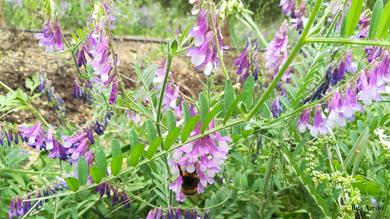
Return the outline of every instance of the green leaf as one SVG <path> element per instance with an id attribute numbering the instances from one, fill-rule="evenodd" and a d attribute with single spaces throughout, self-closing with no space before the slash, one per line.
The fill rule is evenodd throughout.
<path id="1" fill-rule="evenodd" d="M 255 82 L 253 77 L 251 74 L 246 80 L 243 86 L 242 99 L 243 103 L 244 102 L 248 109 L 249 109 L 252 107 L 253 103 L 253 95 Z"/>
<path id="2" fill-rule="evenodd" d="M 362 13 L 363 0 L 352 0 L 352 2 L 346 17 L 346 37 L 348 37 L 352 35 L 358 23 L 360 17 L 361 11 Z"/>
<path id="3" fill-rule="evenodd" d="M 77 165 L 78 173 L 78 179 L 81 185 L 85 185 L 87 181 L 88 175 L 88 168 L 87 163 L 85 157 L 81 156 L 83 157 L 80 157 Z"/>
<path id="4" fill-rule="evenodd" d="M 384 192 L 379 184 L 373 181 L 366 179 L 362 176 L 356 176 L 353 178 L 355 178 L 353 182 L 352 181 L 352 186 L 359 189 L 362 194 L 376 197 L 380 196 L 380 194 Z"/>
<path id="5" fill-rule="evenodd" d="M 131 135 L 130 137 L 130 141 L 131 145 L 135 145 L 139 143 L 139 139 L 137 134 L 135 130 L 132 130 L 130 134 Z"/>
<path id="6" fill-rule="evenodd" d="M 233 114 L 235 110 L 237 107 L 238 103 L 241 99 L 242 95 L 241 95 L 237 97 L 231 104 L 229 108 L 224 117 L 224 119 L 223 124 L 225 125 L 226 123 L 230 118 Z"/>
<path id="7" fill-rule="evenodd" d="M 179 38 L 179 43 L 182 44 L 184 40 L 188 35 L 187 35 L 188 33 L 191 29 L 193 25 L 194 24 L 188 24 L 187 26 L 181 34 Z"/>
<path id="8" fill-rule="evenodd" d="M 173 40 L 170 46 L 170 49 L 172 53 L 176 53 L 176 52 L 178 48 L 178 44 L 177 40 Z"/>
<path id="9" fill-rule="evenodd" d="M 103 177 L 103 174 L 100 168 L 96 166 L 91 166 L 90 169 L 90 175 L 94 183 L 96 184 L 100 183 Z"/>
<path id="10" fill-rule="evenodd" d="M 380 20 L 378 26 L 377 38 L 382 39 L 387 39 L 388 35 L 389 28 L 390 24 L 390 1 L 387 1 L 387 2 L 384 8 L 381 19 Z"/>
<path id="11" fill-rule="evenodd" d="M 69 177 L 65 179 L 65 181 L 67 184 L 70 190 L 71 190 L 75 192 L 79 189 L 80 185 L 78 180 L 76 178 L 72 177 Z"/>
<path id="12" fill-rule="evenodd" d="M 188 122 L 188 121 L 191 117 L 191 113 L 189 108 L 185 101 L 182 101 L 182 106 L 184 117 L 184 121 L 187 122 Z"/>
<path id="13" fill-rule="evenodd" d="M 167 113 L 167 125 L 168 131 L 170 131 L 175 128 L 176 128 L 176 118 L 172 111 L 170 109 Z"/>
<path id="14" fill-rule="evenodd" d="M 197 115 L 195 116 L 190 118 L 186 124 L 185 125 L 183 129 L 181 137 L 181 141 L 184 143 L 187 139 L 197 124 L 200 118 L 199 115 Z"/>
<path id="15" fill-rule="evenodd" d="M 225 114 L 226 114 L 228 110 L 235 98 L 235 92 L 233 87 L 232 84 L 231 80 L 227 80 L 225 81 L 224 94 L 224 110 Z"/>
<path id="16" fill-rule="evenodd" d="M 131 150 L 130 161 L 130 165 L 132 166 L 136 166 L 138 163 L 141 156 L 143 155 L 144 151 L 144 145 L 142 144 L 138 144 L 134 146 L 133 146 Z"/>
<path id="17" fill-rule="evenodd" d="M 112 152 L 112 157 L 116 157 L 121 155 L 122 153 L 121 149 L 120 142 L 119 140 L 114 138 L 113 140 L 112 138 L 112 149 L 111 154 Z"/>
<path id="18" fill-rule="evenodd" d="M 177 138 L 180 133 L 180 128 L 175 128 L 171 130 L 168 134 L 165 141 L 164 146 L 164 150 L 169 150 L 169 149 L 175 142 Z"/>
<path id="19" fill-rule="evenodd" d="M 207 128 L 212 120 L 213 119 L 219 114 L 217 113 L 220 113 L 223 106 L 221 102 L 215 106 L 213 110 L 209 113 L 205 121 L 203 123 L 202 121 L 201 133 L 205 133 L 204 132 Z"/>
<path id="20" fill-rule="evenodd" d="M 199 107 L 201 118 L 202 124 L 205 121 L 209 112 L 209 104 L 207 99 L 203 92 L 202 91 L 199 95 Z"/>
<path id="21" fill-rule="evenodd" d="M 369 31 L 368 37 L 370 40 L 376 38 L 376 34 L 378 30 L 378 26 L 383 13 L 383 1 L 381 0 L 377 0 L 375 4 L 373 9 L 371 18 L 370 22 Z"/>
<path id="22" fill-rule="evenodd" d="M 293 170 L 296 174 L 303 185 L 314 200 L 317 205 L 322 211 L 326 217 L 331 218 L 332 214 L 331 215 L 330 207 L 327 203 L 322 197 L 318 190 L 315 187 L 312 182 L 312 179 L 307 176 L 298 166 L 295 162 L 295 159 L 291 157 L 291 155 L 289 151 L 285 148 L 284 148 L 282 154 L 283 152 L 283 156 L 287 162 L 292 168 Z"/>
<path id="23" fill-rule="evenodd" d="M 157 138 L 157 132 L 155 127 L 153 123 L 149 120 L 148 119 L 145 123 L 146 129 L 147 135 L 148 133 L 148 138 L 149 142 L 151 142 L 155 139 Z"/>
<path id="24" fill-rule="evenodd" d="M 151 159 L 157 151 L 159 144 L 160 146 L 162 142 L 162 138 L 158 138 L 154 140 L 149 146 L 145 156 L 149 159 Z"/>
<path id="25" fill-rule="evenodd" d="M 370 134 L 369 135 L 369 130 L 367 127 L 360 135 L 356 140 L 346 159 L 344 168 L 345 170 L 349 168 L 352 164 L 353 162 L 353 173 L 356 171 L 364 154 L 364 151 L 367 146 Z"/>
<path id="26" fill-rule="evenodd" d="M 122 156 L 115 156 L 117 157 L 113 157 L 111 163 L 111 173 L 115 176 L 117 176 L 120 172 L 122 168 L 123 158 Z"/>
<path id="27" fill-rule="evenodd" d="M 346 37 L 347 33 L 347 26 L 346 28 L 347 24 L 347 16 L 344 16 L 342 20 L 341 29 L 341 35 L 342 37 Z"/>
<path id="28" fill-rule="evenodd" d="M 103 175 L 106 176 L 107 174 L 107 163 L 106 156 L 103 150 L 102 149 L 98 149 L 96 153 L 95 154 L 95 159 L 97 166 L 100 170 Z"/>

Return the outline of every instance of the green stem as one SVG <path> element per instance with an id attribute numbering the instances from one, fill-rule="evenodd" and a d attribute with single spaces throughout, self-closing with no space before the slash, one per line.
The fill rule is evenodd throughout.
<path id="1" fill-rule="evenodd" d="M 206 131 L 202 134 L 197 135 L 190 138 L 185 142 L 172 147 L 168 150 L 159 152 L 149 159 L 145 159 L 140 162 L 134 167 L 129 167 L 121 172 L 116 176 L 112 176 L 108 177 L 100 182 L 101 183 L 108 182 L 121 176 L 136 168 L 141 166 L 149 162 L 169 153 L 184 145 L 196 140 L 200 139 L 215 132 L 228 128 L 232 126 L 246 122 L 246 120 L 242 119 L 231 122 L 225 125 L 222 125 Z M 97 186 L 99 184 L 92 184 L 94 185 L 87 186 L 82 188 L 75 192 L 71 191 L 68 191 L 63 193 L 59 193 L 49 196 L 37 198 L 33 198 L 25 201 L 31 201 L 46 200 L 52 198 L 61 197 L 70 195 L 82 192 L 93 188 Z"/>
<path id="2" fill-rule="evenodd" d="M 316 0 L 316 2 L 312 12 L 306 25 L 296 45 L 291 53 L 269 86 L 251 111 L 248 115 L 246 119 L 249 120 L 258 112 L 260 108 L 271 94 L 274 89 L 277 85 L 293 60 L 300 50 L 303 45 L 304 45 L 306 41 L 305 40 L 317 14 L 319 10 L 322 0 Z"/>
<path id="3" fill-rule="evenodd" d="M 160 94 L 158 106 L 157 111 L 156 125 L 159 136 L 161 137 L 161 131 L 160 124 L 159 124 L 162 117 L 161 111 L 162 109 L 162 105 L 166 88 L 167 86 L 168 78 L 172 62 L 173 56 L 170 54 L 168 54 L 166 71 L 165 74 L 163 83 Z"/>
<path id="4" fill-rule="evenodd" d="M 358 45 L 365 46 L 373 46 L 390 47 L 390 42 L 386 41 L 382 41 L 366 40 L 357 40 L 345 38 L 309 38 L 304 40 L 305 43 L 321 43 L 340 44 Z"/>
<path id="5" fill-rule="evenodd" d="M 40 112 L 28 101 L 27 102 L 21 99 L 21 100 L 25 106 L 27 106 L 33 113 L 38 119 L 40 119 L 45 126 L 49 127 L 50 125 L 44 118 Z M 4 88 L 6 90 L 11 93 L 15 93 L 15 91 L 11 88 L 1 81 L 0 82 L 0 86 Z"/>
<path id="6" fill-rule="evenodd" d="M 213 33 L 215 42 L 216 45 L 218 58 L 220 62 L 221 66 L 223 70 L 223 72 L 227 80 L 230 80 L 230 78 L 225 65 L 224 63 L 223 56 L 221 52 L 221 49 L 219 43 L 218 34 L 217 29 L 215 25 L 216 23 L 215 19 L 213 15 L 215 11 L 214 5 L 212 1 L 210 1 L 210 6 L 212 10 L 213 13 L 210 15 L 212 23 L 211 21 L 211 24 Z"/>
<path id="7" fill-rule="evenodd" d="M 21 169 L 5 168 L 1 168 L 0 171 L 0 173 L 6 172 L 7 173 L 19 173 L 33 175 L 40 175 L 55 176 L 59 176 L 62 174 L 59 172 L 53 172 L 41 171 L 41 172 L 25 170 Z"/>

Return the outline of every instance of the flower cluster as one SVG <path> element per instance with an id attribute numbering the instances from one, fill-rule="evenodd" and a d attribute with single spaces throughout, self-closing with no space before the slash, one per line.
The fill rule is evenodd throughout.
<path id="1" fill-rule="evenodd" d="M 299 131 L 304 132 L 308 128 L 310 129 L 310 133 L 315 136 L 326 134 L 332 129 L 338 127 L 344 127 L 348 121 L 353 121 L 355 113 L 364 111 L 363 106 L 358 102 L 360 101 L 365 105 L 369 105 L 374 101 L 381 101 L 381 95 L 389 90 L 390 74 L 390 58 L 388 53 L 384 52 L 381 56 L 381 58 L 376 60 L 372 68 L 362 73 L 355 85 L 348 82 L 344 93 L 340 90 L 334 91 L 327 104 L 326 111 L 327 115 L 326 117 L 320 104 L 317 105 L 315 109 L 313 123 L 312 125 L 309 124 L 310 116 L 310 110 L 305 110 L 301 115 L 298 122 Z"/>
<path id="2" fill-rule="evenodd" d="M 218 132 L 205 136 L 195 141 L 189 143 L 175 150 L 169 163 L 172 174 L 178 178 L 168 187 L 176 193 L 176 200 L 183 201 L 187 198 L 182 191 L 183 178 L 180 174 L 179 167 L 184 171 L 191 173 L 195 172 L 199 177 L 199 184 L 197 188 L 197 193 L 203 193 L 207 184 L 213 184 L 215 174 L 219 172 L 224 161 L 227 157 L 228 151 L 228 144 L 232 140 L 227 136 L 223 136 Z M 201 134 L 201 124 L 199 123 L 191 134 L 191 136 L 195 136 Z M 214 129 L 214 121 L 212 121 L 208 129 Z"/>
<path id="3" fill-rule="evenodd" d="M 195 65 L 197 69 L 203 69 L 203 71 L 206 76 L 210 75 L 217 65 L 219 61 L 218 56 L 217 46 L 221 50 L 220 52 L 222 53 L 223 44 L 222 39 L 222 35 L 220 30 L 217 26 L 217 19 L 215 14 L 211 14 L 209 11 L 201 9 L 199 13 L 197 23 L 190 31 L 189 34 L 190 36 L 194 37 L 194 47 L 188 49 L 188 54 L 191 58 L 191 63 Z M 218 46 L 215 41 L 215 37 L 213 31 L 210 26 L 208 22 L 208 16 L 211 16 L 217 31 Z"/>
<path id="4" fill-rule="evenodd" d="M 59 191 L 66 190 L 68 190 L 68 187 L 66 183 L 62 180 L 61 181 L 61 182 L 48 187 L 43 190 L 38 190 L 34 193 L 28 193 L 25 198 L 19 197 L 18 197 L 11 199 L 9 213 L 9 219 L 11 219 L 15 217 L 22 217 L 26 214 L 33 208 L 37 208 L 42 206 L 42 201 L 29 201 L 29 199 L 36 198 L 38 198 L 50 196 L 55 194 Z"/>
<path id="5" fill-rule="evenodd" d="M 175 210 L 170 207 L 167 211 L 165 216 L 161 208 L 153 209 L 150 211 L 149 212 L 146 218 L 147 219 L 156 219 L 171 218 L 175 218 L 194 219 L 198 219 L 203 218 L 201 219 L 206 219 L 210 218 L 209 214 L 207 211 L 203 214 L 205 215 L 198 214 L 196 210 L 192 209 L 186 209 L 186 210 L 178 208 Z"/>
<path id="6" fill-rule="evenodd" d="M 96 188 L 96 193 L 97 191 L 100 195 L 100 199 L 101 197 L 102 199 L 105 194 L 109 199 L 112 195 L 112 206 L 116 205 L 116 204 L 120 203 L 126 208 L 130 208 L 131 203 L 126 192 L 124 191 L 119 191 L 119 189 L 112 185 L 108 183 L 100 183 Z"/>
<path id="7" fill-rule="evenodd" d="M 249 74 L 253 76 L 256 81 L 258 77 L 258 73 L 259 69 L 257 63 L 257 43 L 255 42 L 252 43 L 250 39 L 248 39 L 248 41 L 244 49 L 238 58 L 235 59 L 234 64 L 237 68 L 238 67 L 236 72 L 240 77 L 240 82 L 244 81 L 248 78 Z"/>
<path id="8" fill-rule="evenodd" d="M 43 25 L 42 33 L 38 33 L 34 35 L 36 37 L 35 38 L 39 39 L 39 45 L 45 47 L 46 47 L 46 52 L 52 52 L 56 50 L 60 51 L 64 51 L 64 46 L 62 38 L 62 34 L 60 28 L 58 24 L 58 20 L 56 18 L 54 22 L 49 21 L 51 20 L 49 19 L 46 24 Z"/>
<path id="9" fill-rule="evenodd" d="M 303 29 L 303 20 L 305 15 L 306 7 L 306 0 L 297 1 L 293 0 L 281 0 L 280 3 L 281 8 L 282 6 L 282 10 L 285 15 L 290 17 L 292 18 L 292 22 L 298 31 L 301 32 Z"/>
<path id="10" fill-rule="evenodd" d="M 272 80 L 274 76 L 274 75 L 278 73 L 282 65 L 285 61 L 287 59 L 288 53 L 287 55 L 288 39 L 288 26 L 287 22 L 284 22 L 281 26 L 279 31 L 275 34 L 275 38 L 269 43 L 266 49 L 265 56 L 265 62 L 266 60 L 265 66 L 266 68 L 272 76 Z"/>

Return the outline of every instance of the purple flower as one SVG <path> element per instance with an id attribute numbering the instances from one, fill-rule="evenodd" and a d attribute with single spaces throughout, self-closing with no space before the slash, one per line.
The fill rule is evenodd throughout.
<path id="1" fill-rule="evenodd" d="M 83 156 L 85 157 L 88 165 L 90 165 L 93 161 L 93 154 L 89 147 L 88 140 L 90 140 L 90 136 L 88 136 L 88 132 L 82 132 L 72 137 L 66 136 L 62 137 L 64 144 L 63 143 L 64 148 L 67 148 L 67 153 L 69 154 L 70 158 L 70 162 L 74 165 L 76 165 L 80 157 Z"/>
<path id="2" fill-rule="evenodd" d="M 362 38 L 366 38 L 368 34 L 370 23 L 370 10 L 367 10 L 363 12 L 360 17 L 359 22 L 360 31 L 359 32 L 358 37 L 362 39 Z"/>
<path id="3" fill-rule="evenodd" d="M 274 118 L 276 118 L 280 116 L 280 115 L 283 111 L 283 109 L 280 102 L 280 98 L 278 97 L 277 96 L 273 102 L 272 101 L 271 110 L 272 114 Z"/>
<path id="4" fill-rule="evenodd" d="M 91 48 L 90 53 L 93 57 L 91 65 L 92 66 L 94 70 L 96 75 L 99 75 L 102 82 L 105 83 L 110 80 L 109 79 L 109 74 L 112 68 L 112 63 L 113 59 L 111 54 L 110 53 L 108 36 L 105 36 L 103 30 L 99 31 L 96 32 L 98 33 L 91 34 L 89 37 L 89 44 Z"/>
<path id="5" fill-rule="evenodd" d="M 189 209 L 183 210 L 179 208 L 177 208 L 175 212 L 172 208 L 173 207 L 169 207 L 165 216 L 161 208 L 155 208 L 149 211 L 148 215 L 147 215 L 146 219 L 161 219 L 165 218 L 172 219 L 174 218 L 179 219 L 183 218 L 186 219 L 198 219 L 202 218 L 205 219 L 209 218 L 208 212 L 206 210 L 203 216 L 197 213 L 198 212 L 194 209 Z"/>
<path id="6" fill-rule="evenodd" d="M 60 28 L 58 24 L 58 20 L 56 19 L 54 23 L 51 23 L 50 20 L 45 24 L 43 26 L 42 33 L 38 33 L 34 35 L 36 37 L 35 38 L 39 39 L 39 45 L 42 46 L 46 47 L 46 52 L 52 52 L 55 50 L 63 51 L 64 47 L 62 39 L 62 34 Z"/>
<path id="7" fill-rule="evenodd" d="M 269 43 L 266 49 L 265 56 L 266 63 L 266 67 L 272 75 L 273 75 L 277 74 L 280 69 L 281 65 L 284 63 L 287 58 L 288 36 L 287 34 L 288 28 L 287 22 L 284 22 L 281 26 L 279 32 L 275 33 L 275 38 Z"/>
<path id="8" fill-rule="evenodd" d="M 164 110 L 168 110 L 169 108 L 174 109 L 176 109 L 177 98 L 179 97 L 179 87 L 174 85 L 173 83 L 169 83 L 166 88 L 165 94 L 164 95 L 163 104 Z"/>
<path id="9" fill-rule="evenodd" d="M 53 147 L 51 151 L 49 153 L 48 157 L 53 159 L 56 158 L 62 160 L 66 160 L 67 158 L 67 152 L 66 148 L 65 148 L 55 139 L 53 139 Z"/>
<path id="10" fill-rule="evenodd" d="M 176 200 L 183 201 L 187 198 L 182 191 L 182 178 L 179 174 L 179 170 L 178 166 L 180 166 L 182 170 L 191 173 L 195 172 L 198 174 L 200 181 L 197 190 L 198 193 L 203 193 L 207 184 L 213 184 L 215 174 L 219 172 L 223 163 L 227 157 L 228 149 L 228 143 L 232 141 L 228 136 L 222 137 L 219 132 L 215 132 L 215 133 L 205 136 L 198 140 L 189 143 L 177 149 L 173 154 L 172 158 L 169 162 L 172 174 L 178 178 L 168 187 L 176 193 Z M 201 125 L 200 122 L 191 134 L 192 137 L 201 133 Z M 214 126 L 214 122 L 213 120 L 208 128 L 213 130 Z"/>
<path id="11" fill-rule="evenodd" d="M 28 145 L 32 147 L 35 147 L 36 150 L 40 150 L 43 146 L 43 145 L 45 138 L 45 133 L 43 129 L 41 127 L 41 123 L 39 122 L 37 123 L 31 127 L 28 127 L 24 125 L 20 125 L 19 128 L 19 132 L 24 142 L 27 142 Z"/>
<path id="12" fill-rule="evenodd" d="M 77 63 L 79 67 L 80 67 L 84 65 L 85 66 L 87 65 L 87 61 L 86 54 L 88 54 L 91 58 L 92 56 L 88 51 L 87 45 L 82 45 L 80 49 L 77 54 Z"/>
<path id="13" fill-rule="evenodd" d="M 161 62 L 160 66 L 159 67 L 156 71 L 156 76 L 153 81 L 154 83 L 158 84 L 158 89 L 161 89 L 161 84 L 163 83 L 165 76 L 167 65 L 167 60 L 165 59 L 164 58 Z"/>
<path id="14" fill-rule="evenodd" d="M 368 62 L 370 63 L 374 61 L 376 59 L 382 55 L 383 49 L 380 47 L 366 47 L 365 50 L 367 57 Z"/>
<path id="15" fill-rule="evenodd" d="M 118 83 L 119 83 L 116 78 L 115 78 L 112 83 L 111 94 L 110 92 L 109 103 L 110 105 L 114 104 L 116 101 L 118 90 Z"/>
<path id="16" fill-rule="evenodd" d="M 359 111 L 363 111 L 362 105 L 358 104 L 356 96 L 356 89 L 353 87 L 348 83 L 347 83 L 345 96 L 344 96 L 342 105 L 340 111 L 341 112 L 342 112 L 344 117 L 348 119 L 353 119 L 354 117 L 355 112 Z"/>
<path id="17" fill-rule="evenodd" d="M 45 79 L 43 74 L 42 73 L 41 71 L 38 76 L 39 78 L 39 82 L 40 82 L 38 87 L 39 93 L 43 93 L 43 92 L 45 88 Z"/>
<path id="18" fill-rule="evenodd" d="M 342 100 L 343 98 L 339 91 L 336 91 L 333 96 L 331 100 L 328 103 L 328 116 L 327 123 L 329 128 L 332 129 L 336 127 L 337 126 L 344 127 L 346 124 L 346 119 L 343 114 L 341 110 L 341 109 L 343 102 Z"/>
<path id="19" fill-rule="evenodd" d="M 292 18 L 292 22 L 298 31 L 301 32 L 303 29 L 303 21 L 306 9 L 306 1 L 304 0 L 300 1 L 300 5 L 299 6 L 297 5 L 296 4 L 294 0 L 281 0 L 280 3 L 281 8 L 282 6 L 282 10 L 285 15 L 290 17 Z"/>
<path id="20" fill-rule="evenodd" d="M 305 131 L 308 126 L 310 118 L 311 110 L 309 109 L 304 109 L 299 119 L 298 124 L 298 129 L 302 134 Z"/>
<path id="21" fill-rule="evenodd" d="M 331 81 L 331 85 L 335 85 L 336 84 L 340 81 L 344 79 L 344 77 L 347 72 L 352 73 L 356 72 L 357 68 L 357 66 L 352 60 L 352 54 L 350 50 L 348 50 L 344 58 L 339 62 L 337 67 L 333 70 Z"/>
<path id="22" fill-rule="evenodd" d="M 314 114 L 313 125 L 308 125 L 308 127 L 310 130 L 310 134 L 314 137 L 316 137 L 320 135 L 324 135 L 328 133 L 329 132 L 329 128 L 327 125 L 326 120 L 323 116 L 322 108 L 321 104 L 318 104 L 316 107 Z"/>
<path id="23" fill-rule="evenodd" d="M 197 24 L 190 30 L 189 35 L 194 37 L 194 47 L 188 49 L 187 55 L 191 57 L 191 63 L 195 65 L 197 69 L 203 69 L 204 74 L 207 76 L 214 70 L 219 62 L 217 52 L 217 46 L 214 39 L 215 38 L 213 32 L 208 24 L 207 19 L 209 12 L 205 10 L 200 10 L 198 17 Z M 221 50 L 220 52 L 222 53 L 222 36 L 218 27 L 217 35 L 219 47 Z M 213 20 L 216 22 L 216 15 L 211 14 L 210 16 L 213 16 Z M 215 27 L 217 25 L 215 22 Z"/>
<path id="24" fill-rule="evenodd" d="M 256 43 L 253 47 L 249 39 L 244 49 L 238 58 L 235 59 L 234 64 L 237 68 L 238 66 L 236 73 L 240 76 L 240 80 L 241 82 L 245 80 L 251 73 L 254 77 L 256 81 L 257 80 L 258 72 L 258 67 L 256 63 L 257 61 L 257 48 Z"/>
<path id="25" fill-rule="evenodd" d="M 359 94 L 358 92 L 358 97 L 365 105 L 369 105 L 374 101 L 379 101 L 381 98 L 380 94 L 381 90 L 377 83 L 378 83 L 378 75 L 376 71 L 375 71 L 370 74 L 369 75 L 366 71 L 360 76 L 358 84 Z"/>
<path id="26" fill-rule="evenodd" d="M 120 199 L 122 206 L 123 204 L 125 208 L 129 208 L 131 203 L 130 204 L 130 200 L 127 195 L 126 192 L 123 191 L 119 192 L 118 188 L 117 188 L 114 186 L 107 183 L 100 183 L 96 188 L 96 193 L 97 191 L 100 195 L 101 200 L 105 194 L 108 197 L 106 198 L 111 198 L 111 193 L 112 195 L 112 206 L 116 205 Z"/>

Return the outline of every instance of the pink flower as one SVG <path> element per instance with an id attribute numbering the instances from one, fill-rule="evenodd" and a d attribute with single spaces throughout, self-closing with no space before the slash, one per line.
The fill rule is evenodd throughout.
<path id="1" fill-rule="evenodd" d="M 279 32 L 275 33 L 275 38 L 269 43 L 266 49 L 265 56 L 266 63 L 266 67 L 273 75 L 277 74 L 280 69 L 280 68 L 287 58 L 288 36 L 287 34 L 288 30 L 288 26 L 287 22 L 284 22 L 281 26 Z"/>
<path id="2" fill-rule="evenodd" d="M 336 127 L 337 126 L 344 127 L 346 124 L 346 119 L 341 111 L 341 109 L 343 102 L 342 100 L 343 98 L 339 91 L 336 91 L 332 98 L 328 103 L 328 116 L 327 123 L 328 127 L 332 129 Z"/>
<path id="3" fill-rule="evenodd" d="M 215 38 L 212 29 L 208 26 L 207 18 L 209 13 L 205 10 L 200 10 L 198 17 L 197 25 L 193 27 L 189 33 L 190 36 L 194 37 L 194 47 L 187 49 L 187 55 L 191 57 L 191 63 L 195 65 L 197 69 L 203 69 L 204 74 L 207 76 L 214 70 L 219 62 L 218 57 L 217 47 L 214 38 Z M 218 44 L 222 54 L 222 36 L 218 28 L 217 32 Z M 210 15 L 215 17 L 213 20 L 217 20 L 215 15 Z M 217 26 L 217 24 L 214 25 Z"/>
<path id="4" fill-rule="evenodd" d="M 63 51 L 64 47 L 62 39 L 62 34 L 60 28 L 58 24 L 58 20 L 56 19 L 53 24 L 49 21 L 44 25 L 43 26 L 42 33 L 38 33 L 34 35 L 36 39 L 39 39 L 39 45 L 42 46 L 46 47 L 46 52 L 52 52 L 55 50 Z"/>
<path id="5" fill-rule="evenodd" d="M 197 190 L 198 193 L 202 193 L 205 191 L 205 187 L 209 184 L 213 184 L 215 174 L 219 172 L 223 163 L 226 160 L 228 152 L 228 143 L 232 141 L 228 136 L 222 137 L 219 132 L 215 132 L 200 139 L 189 143 L 177 149 L 174 153 L 169 163 L 172 173 L 177 179 L 170 185 L 170 189 L 176 193 L 176 199 L 179 201 L 184 201 L 186 197 L 181 190 L 182 178 L 179 174 L 178 164 L 182 170 L 191 173 L 195 172 L 198 174 L 200 181 Z M 200 122 L 191 134 L 192 137 L 200 134 L 201 123 Z M 208 128 L 210 129 L 214 128 L 214 122 L 213 120 Z"/>
<path id="6" fill-rule="evenodd" d="M 376 72 L 372 73 L 369 76 L 365 71 L 360 77 L 359 79 L 358 86 L 359 91 L 358 96 L 359 100 L 360 100 L 366 105 L 370 105 L 373 101 L 377 101 L 380 100 L 380 93 L 377 84 L 378 80 L 378 76 Z"/>
<path id="7" fill-rule="evenodd" d="M 19 132 L 21 136 L 23 141 L 27 142 L 28 145 L 34 147 L 35 147 L 36 150 L 41 150 L 39 149 L 43 148 L 43 144 L 45 139 L 45 133 L 43 129 L 41 128 L 41 124 L 42 123 L 38 122 L 30 128 L 24 125 L 20 125 L 19 128 Z"/>
<path id="8" fill-rule="evenodd" d="M 95 74 L 100 76 L 102 82 L 105 83 L 109 80 L 109 74 L 112 68 L 112 65 L 113 59 L 110 53 L 108 36 L 105 36 L 103 30 L 98 31 L 97 29 L 95 35 L 91 34 L 89 37 L 89 45 L 91 49 L 90 51 L 89 51 L 93 58 L 92 61 L 91 65 L 95 71 Z"/>
<path id="9" fill-rule="evenodd" d="M 344 96 L 341 108 L 340 107 L 340 112 L 343 113 L 343 116 L 348 119 L 353 119 L 354 117 L 355 112 L 359 111 L 363 111 L 363 107 L 357 102 L 356 92 L 356 88 L 351 86 L 349 83 L 347 83 L 345 96 Z"/>
<path id="10" fill-rule="evenodd" d="M 168 110 L 169 108 L 174 109 L 176 109 L 177 98 L 179 97 L 179 87 L 174 85 L 172 82 L 167 85 L 166 90 L 164 96 L 163 102 L 164 110 Z"/>
<path id="11" fill-rule="evenodd" d="M 322 108 L 321 104 L 318 104 L 316 107 L 314 115 L 313 124 L 314 125 L 308 125 L 308 126 L 310 130 L 310 134 L 314 137 L 316 137 L 320 135 L 324 135 L 328 133 L 330 131 L 328 126 L 327 125 L 326 120 L 323 116 Z"/>
<path id="12" fill-rule="evenodd" d="M 310 118 L 311 110 L 309 109 L 304 109 L 298 121 L 298 129 L 302 134 L 305 131 L 308 126 L 308 125 Z"/>

